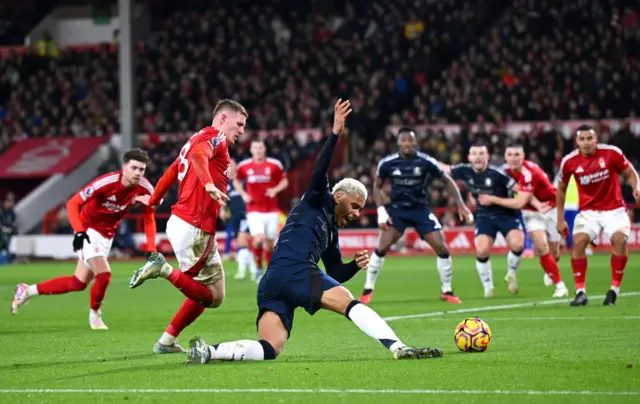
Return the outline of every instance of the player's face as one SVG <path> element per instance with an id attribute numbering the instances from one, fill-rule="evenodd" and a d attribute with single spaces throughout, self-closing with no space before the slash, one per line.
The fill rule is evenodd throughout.
<path id="1" fill-rule="evenodd" d="M 398 139 L 398 146 L 401 153 L 405 155 L 413 154 L 414 150 L 415 152 L 416 144 L 415 137 L 408 133 L 402 133 Z"/>
<path id="2" fill-rule="evenodd" d="M 487 148 L 484 146 L 472 146 L 469 152 L 468 159 L 474 170 L 479 170 L 479 171 L 483 170 L 487 167 L 489 160 L 489 154 Z"/>
<path id="3" fill-rule="evenodd" d="M 593 153 L 596 149 L 597 143 L 597 137 L 593 131 L 579 131 L 576 136 L 576 142 L 579 149 L 581 153 L 585 155 L 589 155 Z"/>
<path id="4" fill-rule="evenodd" d="M 341 192 L 337 192 L 334 198 L 337 202 L 336 211 L 336 219 L 339 227 L 346 227 L 351 222 L 359 218 L 363 210 L 365 202 L 361 195 L 352 195 Z"/>
<path id="5" fill-rule="evenodd" d="M 266 152 L 266 148 L 263 142 L 253 142 L 250 148 L 250 152 L 253 158 L 257 160 L 262 160 L 265 158 Z"/>
<path id="6" fill-rule="evenodd" d="M 135 185 L 139 184 L 141 179 L 145 172 L 146 168 L 146 164 L 135 160 L 131 160 L 123 165 L 123 171 L 126 183 L 130 185 Z"/>
<path id="7" fill-rule="evenodd" d="M 220 130 L 225 134 L 228 144 L 234 144 L 240 136 L 244 134 L 246 123 L 246 118 L 243 114 L 233 111 L 224 111 L 221 113 Z"/>
<path id="8" fill-rule="evenodd" d="M 518 147 L 508 147 L 505 152 L 505 159 L 508 166 L 513 170 L 520 170 L 523 164 L 524 158 L 524 152 L 522 148 Z"/>

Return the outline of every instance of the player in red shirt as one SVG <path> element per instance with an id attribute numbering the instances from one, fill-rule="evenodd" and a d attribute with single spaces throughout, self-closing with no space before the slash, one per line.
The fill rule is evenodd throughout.
<path id="1" fill-rule="evenodd" d="M 258 268 L 257 281 L 259 281 L 262 273 L 263 251 L 267 266 L 270 260 L 274 243 L 278 233 L 279 213 L 277 195 L 288 187 L 288 180 L 282 165 L 278 160 L 266 157 L 266 146 L 261 140 L 253 140 L 250 150 L 252 157 L 239 163 L 234 181 L 234 188 L 240 192 L 246 204 L 247 214 L 247 222 L 252 240 L 252 251 Z M 243 181 L 246 187 L 241 186 Z"/>
<path id="2" fill-rule="evenodd" d="M 481 202 L 496 204 L 513 209 L 521 209 L 526 229 L 536 248 L 542 268 L 556 286 L 553 297 L 568 297 L 568 290 L 562 279 L 557 261 L 559 260 L 559 246 L 560 236 L 557 231 L 556 215 L 556 193 L 555 189 L 542 169 L 536 164 L 525 159 L 524 149 L 520 143 L 512 143 L 506 146 L 504 170 L 518 182 L 518 191 L 515 198 L 502 198 L 491 195 L 480 195 Z"/>
<path id="3" fill-rule="evenodd" d="M 628 259 L 627 241 L 630 231 L 630 221 L 622 195 L 618 174 L 622 174 L 632 187 L 635 200 L 640 200 L 640 194 L 638 176 L 636 171 L 619 148 L 609 145 L 597 143 L 597 134 L 590 125 L 582 125 L 576 129 L 576 142 L 578 148 L 564 157 L 560 165 L 559 182 L 556 199 L 558 231 L 561 235 L 568 231 L 568 226 L 564 218 L 564 208 L 567 186 L 571 177 L 575 176 L 578 193 L 580 213 L 576 217 L 573 231 L 572 270 L 577 291 L 575 299 L 571 302 L 571 306 L 582 306 L 588 303 L 585 286 L 587 267 L 586 248 L 602 232 L 610 238 L 612 249 L 611 263 L 612 275 L 612 284 L 603 304 L 610 306 L 615 305 Z"/>
<path id="4" fill-rule="evenodd" d="M 141 196 L 153 194 L 153 188 L 147 179 L 143 177 L 149 159 L 147 153 L 140 149 L 133 149 L 124 153 L 122 171 L 109 173 L 98 177 L 70 199 L 66 206 L 70 222 L 74 230 L 73 249 L 77 254 L 79 259 L 73 275 L 54 278 L 36 285 L 18 284 L 10 311 L 15 315 L 19 307 L 23 305 L 31 298 L 38 295 L 51 295 L 82 291 L 94 279 L 90 295 L 90 311 L 89 322 L 92 329 L 108 329 L 102 319 L 101 306 L 111 279 L 110 267 L 107 260 L 115 234 L 121 221 L 129 208 L 138 203 Z M 153 208 L 144 207 L 144 224 L 149 251 L 155 251 L 156 227 Z"/>
<path id="5" fill-rule="evenodd" d="M 219 101 L 214 110 L 212 125 L 197 132 L 184 145 L 175 161 L 159 181 L 153 195 L 145 202 L 150 206 L 158 205 L 161 199 L 175 182 L 179 182 L 178 200 L 172 208 L 172 214 L 167 224 L 166 233 L 179 264 L 179 269 L 173 269 L 160 253 L 149 254 L 146 265 L 135 271 L 130 281 L 130 288 L 140 286 L 148 279 L 162 277 L 168 280 L 187 297 L 159 340 L 154 346 L 154 352 L 160 354 L 186 351 L 177 343 L 178 335 L 202 314 L 205 308 L 216 308 L 222 304 L 225 293 L 224 273 L 215 235 L 219 210 L 229 198 L 225 193 L 230 175 L 230 158 L 227 145 L 234 144 L 243 133 L 248 115 L 246 110 L 240 103 L 227 99 Z"/>

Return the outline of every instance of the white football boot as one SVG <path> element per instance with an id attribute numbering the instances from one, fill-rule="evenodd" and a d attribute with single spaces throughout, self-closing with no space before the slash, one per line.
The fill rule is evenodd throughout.
<path id="1" fill-rule="evenodd" d="M 103 322 L 101 311 L 102 310 L 93 311 L 95 310 L 90 310 L 89 321 L 89 322 L 91 329 L 96 330 L 106 330 L 108 329 L 107 325 Z"/>
<path id="2" fill-rule="evenodd" d="M 15 293 L 12 302 L 10 311 L 12 315 L 16 315 L 19 308 L 27 303 L 30 297 L 29 292 L 28 294 L 29 289 L 29 285 L 25 284 L 18 284 L 15 289 Z"/>
<path id="3" fill-rule="evenodd" d="M 568 297 L 569 293 L 568 289 L 565 284 L 562 281 L 557 284 L 554 292 L 552 296 L 554 298 Z"/>

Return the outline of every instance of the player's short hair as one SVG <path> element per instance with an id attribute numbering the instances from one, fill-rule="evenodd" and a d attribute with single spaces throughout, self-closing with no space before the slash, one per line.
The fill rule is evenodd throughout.
<path id="1" fill-rule="evenodd" d="M 523 145 L 521 142 L 517 141 L 511 141 L 506 144 L 506 148 L 517 148 L 525 150 L 524 149 Z"/>
<path id="2" fill-rule="evenodd" d="M 332 192 L 334 196 L 337 192 L 341 192 L 352 195 L 361 196 L 366 202 L 367 196 L 367 191 L 365 186 L 359 181 L 355 179 L 351 178 L 344 178 L 334 185 Z"/>
<path id="3" fill-rule="evenodd" d="M 213 118 L 219 113 L 224 110 L 231 110 L 239 113 L 248 118 L 248 113 L 244 106 L 238 102 L 234 100 L 230 99 L 221 99 L 216 105 L 213 111 Z"/>
<path id="4" fill-rule="evenodd" d="M 575 134 L 577 136 L 579 132 L 585 131 L 589 131 L 590 132 L 594 135 L 598 135 L 597 134 L 595 130 L 591 125 L 590 125 L 585 124 L 581 125 L 576 129 Z"/>
<path id="5" fill-rule="evenodd" d="M 489 147 L 487 143 L 483 140 L 478 140 L 471 144 L 470 148 L 477 147 L 483 147 L 487 149 L 489 152 Z"/>
<path id="6" fill-rule="evenodd" d="M 399 128 L 396 135 L 398 139 L 399 139 L 401 135 L 406 134 L 404 133 L 411 135 L 415 140 L 415 131 L 413 128 L 409 127 L 402 127 L 400 128 Z"/>
<path id="7" fill-rule="evenodd" d="M 147 164 L 149 163 L 150 159 L 146 151 L 139 148 L 135 148 L 126 151 L 123 155 L 123 163 L 127 163 L 132 160 Z"/>

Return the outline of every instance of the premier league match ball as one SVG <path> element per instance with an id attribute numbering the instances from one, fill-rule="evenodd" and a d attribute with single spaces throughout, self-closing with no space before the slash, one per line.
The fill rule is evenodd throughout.
<path id="1" fill-rule="evenodd" d="M 459 349 L 464 352 L 482 352 L 487 349 L 492 338 L 492 333 L 490 327 L 482 320 L 476 317 L 477 318 L 468 318 L 462 321 L 456 328 L 454 334 L 454 342 Z"/>

